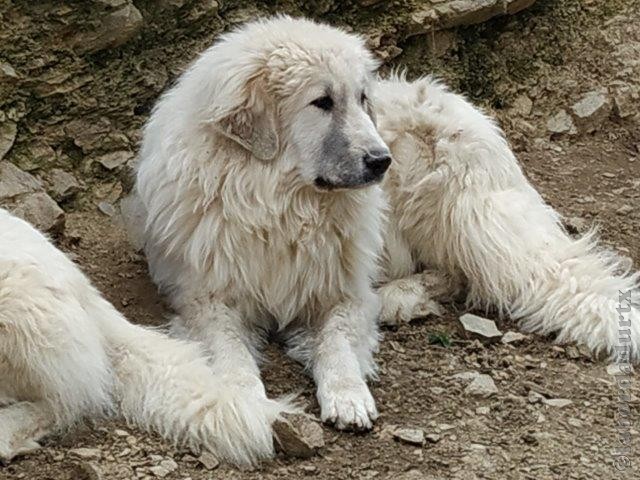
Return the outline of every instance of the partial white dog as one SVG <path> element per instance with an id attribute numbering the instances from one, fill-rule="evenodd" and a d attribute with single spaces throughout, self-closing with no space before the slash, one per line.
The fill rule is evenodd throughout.
<path id="1" fill-rule="evenodd" d="M 79 420 L 117 412 L 136 425 L 155 431 L 174 443 L 184 443 L 196 449 L 205 448 L 233 461 L 256 460 L 251 451 L 272 452 L 271 429 L 256 430 L 250 419 L 238 415 L 229 405 L 241 405 L 249 400 L 243 398 L 241 388 L 233 384 L 224 384 L 212 371 L 205 356 L 196 344 L 169 338 L 160 332 L 129 324 L 94 288 L 78 268 L 42 235 L 25 222 L 0 209 L 0 462 L 39 447 L 37 441 L 46 434 L 72 426 Z M 286 405 L 266 400 L 258 406 L 268 420 L 275 420 Z M 256 408 L 253 400 L 247 408 Z"/>
<path id="2" fill-rule="evenodd" d="M 257 362 L 265 332 L 276 330 L 287 340 L 290 354 L 308 367 L 316 382 L 322 418 L 340 427 L 369 428 L 378 413 L 365 381 L 376 373 L 373 353 L 378 342 L 377 321 L 393 323 L 440 311 L 438 303 L 466 284 L 470 306 L 492 306 L 518 320 L 525 331 L 557 332 L 559 341 L 576 341 L 612 355 L 618 343 L 618 293 L 638 289 L 638 274 L 630 274 L 613 254 L 596 249 L 594 235 L 573 241 L 562 228 L 557 215 L 527 181 L 502 134 L 493 122 L 464 100 L 427 78 L 408 83 L 401 77 L 379 82 L 374 75 L 377 65 L 359 37 L 309 21 L 280 17 L 251 23 L 224 35 L 199 58 L 157 104 L 145 131 L 136 189 L 146 209 L 145 246 L 153 278 L 168 294 L 177 311 L 176 329 L 204 343 L 210 350 L 215 377 L 232 392 L 226 399 L 249 426 L 234 458 L 247 461 L 268 456 L 272 449 L 263 439 L 274 417 L 274 404 L 267 401 Z M 640 358 L 639 310 L 629 305 L 627 353 L 636 361 Z"/>
<path id="3" fill-rule="evenodd" d="M 632 263 L 598 247 L 594 232 L 576 240 L 566 234 L 559 215 L 547 204 L 526 179 L 501 130 L 488 118 L 459 95 L 451 93 L 436 81 L 426 78 L 410 82 L 397 77 L 377 82 L 373 95 L 379 122 L 379 131 L 392 152 L 394 163 L 384 183 L 391 209 L 386 233 L 385 270 L 389 282 L 380 289 L 383 299 L 382 321 L 409 320 L 421 303 L 406 296 L 408 291 L 418 298 L 429 297 L 433 274 L 428 271 L 410 276 L 422 265 L 465 283 L 468 289 L 467 304 L 477 308 L 494 307 L 502 314 L 518 320 L 523 331 L 556 334 L 558 342 L 576 342 L 585 345 L 596 354 L 621 355 L 623 361 L 640 361 L 640 312 L 637 298 L 639 273 L 631 273 Z M 435 296 L 443 294 L 440 285 Z"/>

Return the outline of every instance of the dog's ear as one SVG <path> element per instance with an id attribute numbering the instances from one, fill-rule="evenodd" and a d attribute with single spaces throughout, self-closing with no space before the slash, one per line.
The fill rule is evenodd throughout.
<path id="1" fill-rule="evenodd" d="M 249 151 L 258 159 L 264 161 L 269 161 L 275 158 L 279 149 L 279 143 L 278 130 L 274 100 L 265 90 L 257 80 L 247 86 L 246 98 L 244 102 L 230 113 L 217 120 L 214 124 L 217 130 Z"/>

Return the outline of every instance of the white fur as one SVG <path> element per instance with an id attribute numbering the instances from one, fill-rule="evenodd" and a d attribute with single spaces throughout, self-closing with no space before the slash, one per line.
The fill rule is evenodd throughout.
<path id="1" fill-rule="evenodd" d="M 463 99 L 427 78 L 410 83 L 399 77 L 374 82 L 368 73 L 374 65 L 360 38 L 308 21 L 281 17 L 249 24 L 223 37 L 205 52 L 160 100 L 146 128 L 137 179 L 137 192 L 147 210 L 145 247 L 154 280 L 165 289 L 179 314 L 175 328 L 209 346 L 215 370 L 250 386 L 245 398 L 257 404 L 264 400 L 257 361 L 264 331 L 277 330 L 289 341 L 289 354 L 306 365 L 316 380 L 322 417 L 340 427 L 369 427 L 378 414 L 364 380 L 376 373 L 372 355 L 377 343 L 376 318 L 391 324 L 441 311 L 437 302 L 454 297 L 466 283 L 470 306 L 492 307 L 519 320 L 525 331 L 557 332 L 561 341 L 573 340 L 612 354 L 618 341 L 616 302 L 619 289 L 636 289 L 638 276 L 616 271 L 616 257 L 596 250 L 592 235 L 575 241 L 564 232 L 555 213 L 526 180 L 503 135 L 493 122 Z M 333 139 L 328 117 L 308 105 L 326 89 L 341 92 L 355 126 L 368 123 L 350 99 L 363 90 L 372 97 L 380 133 L 394 155 L 394 163 L 382 185 L 328 192 L 315 189 L 312 180 L 323 160 L 320 146 Z M 633 309 L 631 331 L 633 355 L 638 360 L 638 311 Z M 358 127 L 345 134 L 355 143 L 361 134 L 376 143 L 367 129 Z M 383 270 L 377 270 L 377 258 L 382 252 Z M 416 272 L 421 265 L 429 271 Z M 384 304 L 380 311 L 378 293 Z"/>
<path id="2" fill-rule="evenodd" d="M 255 415 L 256 403 L 249 403 L 238 391 L 242 386 L 214 375 L 206 357 L 197 345 L 169 338 L 160 332 L 130 324 L 98 293 L 75 265 L 43 236 L 25 222 L 0 209 L 0 397 L 6 406 L 0 409 L 0 459 L 9 460 L 15 455 L 35 448 L 40 437 L 53 431 L 70 427 L 80 419 L 117 411 L 133 424 L 156 431 L 171 441 L 209 450 L 234 462 L 253 462 L 273 454 L 271 424 L 281 412 L 291 408 L 286 404 L 265 399 L 260 405 L 262 415 Z"/>
<path id="3" fill-rule="evenodd" d="M 632 273 L 616 255 L 597 246 L 595 235 L 590 233 L 579 239 L 572 239 L 561 226 L 559 215 L 545 202 L 526 179 L 500 129 L 487 117 L 465 100 L 429 78 L 408 82 L 399 76 L 379 82 L 375 97 L 380 132 L 393 153 L 394 163 L 384 182 L 392 210 L 388 237 L 401 239 L 387 242 L 387 277 L 395 278 L 410 274 L 419 263 L 464 280 L 469 287 L 468 304 L 478 308 L 495 307 L 502 313 L 518 320 L 524 330 L 546 334 L 555 332 L 559 342 L 574 341 L 585 345 L 595 352 L 615 356 L 618 346 L 628 347 L 635 362 L 640 360 L 640 311 L 637 307 L 638 273 Z M 634 306 L 621 322 L 617 307 L 626 308 L 626 301 L 620 305 L 619 292 L 631 291 Z M 630 342 L 625 346 L 620 343 L 620 330 L 629 330 Z M 415 263 L 397 260 L 411 257 Z"/>
<path id="4" fill-rule="evenodd" d="M 293 356 L 306 364 L 316 380 L 322 419 L 332 421 L 339 427 L 370 428 L 378 413 L 364 380 L 376 373 L 372 355 L 377 345 L 378 301 L 370 283 L 376 274 L 376 258 L 382 247 L 382 215 L 385 204 L 381 187 L 319 193 L 312 181 L 323 159 L 319 157 L 322 136 L 331 130 L 323 113 L 308 104 L 328 88 L 345 93 L 345 104 L 361 128 L 347 129 L 352 145 L 374 144 L 379 135 L 365 126 L 371 121 L 356 101 L 371 82 L 375 64 L 359 38 L 308 21 L 280 18 L 253 23 L 226 35 L 200 57 L 159 102 L 145 130 L 136 188 L 147 210 L 146 251 L 153 277 L 168 293 L 179 315 L 180 330 L 209 346 L 215 370 L 252 386 L 243 397 L 256 403 L 254 414 L 259 416 L 264 394 L 257 363 L 262 332 L 275 327 L 287 338 Z M 274 129 L 261 135 L 257 154 L 252 134 L 259 128 Z M 300 134 L 300 123 L 307 124 L 313 117 L 319 125 L 305 127 L 305 136 Z M 310 128 L 316 129 L 317 136 L 307 134 Z M 278 145 L 276 154 L 269 146 Z"/>
<path id="5" fill-rule="evenodd" d="M 638 276 L 623 268 L 617 257 L 596 247 L 593 233 L 575 241 L 562 229 L 558 216 L 528 183 L 502 134 L 494 123 L 462 98 L 427 78 L 408 83 L 400 76 L 375 83 L 370 74 L 375 65 L 359 38 L 312 22 L 282 17 L 248 25 L 223 37 L 200 57 L 158 104 L 146 128 L 136 189 L 146 208 L 145 245 L 153 279 L 166 290 L 178 313 L 173 329 L 204 344 L 207 357 L 197 347 L 127 323 L 64 256 L 25 223 L 0 212 L 0 401 L 11 405 L 0 410 L 0 458 L 31 449 L 36 438 L 53 427 L 69 425 L 82 416 L 119 408 L 130 421 L 156 430 L 168 438 L 207 448 L 236 463 L 252 463 L 273 454 L 271 424 L 291 404 L 267 399 L 257 363 L 266 330 L 278 330 L 288 342 L 289 354 L 306 365 L 316 381 L 322 418 L 342 427 L 370 428 L 378 413 L 365 381 L 375 374 L 376 320 L 391 324 L 440 311 L 437 301 L 449 300 L 467 284 L 469 305 L 494 308 L 517 319 L 526 331 L 557 332 L 559 341 L 577 341 L 597 352 L 615 353 L 619 340 L 618 291 L 638 290 Z M 324 170 L 329 180 L 347 178 L 343 167 L 323 165 L 322 148 L 335 132 L 328 116 L 307 106 L 330 85 L 343 96 L 350 156 L 380 142 L 359 92 L 372 96 L 380 134 L 393 153 L 394 163 L 383 184 L 326 192 L 313 187 L 313 177 Z M 628 329 L 633 361 L 640 360 L 640 313 L 635 298 Z"/>

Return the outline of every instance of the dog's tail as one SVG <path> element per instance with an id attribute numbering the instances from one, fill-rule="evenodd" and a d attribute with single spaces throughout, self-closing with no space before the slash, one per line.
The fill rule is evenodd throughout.
<path id="1" fill-rule="evenodd" d="M 59 251 L 31 227 L 0 209 L 0 243 L 3 250 L 0 256 L 0 404 L 7 403 L 12 407 L 0 409 L 0 460 L 9 460 L 17 454 L 37 446 L 37 439 L 51 430 L 67 428 L 83 418 L 91 418 L 120 410 L 127 420 L 141 427 L 154 430 L 175 443 L 186 444 L 197 450 L 204 448 L 225 459 L 237 464 L 252 464 L 273 454 L 272 424 L 282 413 L 294 410 L 289 401 L 268 400 L 264 391 L 249 390 L 236 379 L 216 373 L 197 344 L 175 340 L 160 332 L 131 324 L 89 284 L 88 279 Z"/>
<path id="2" fill-rule="evenodd" d="M 640 361 L 640 340 L 639 273 L 631 272 L 631 263 L 597 245 L 596 234 L 592 232 L 575 240 L 565 232 L 556 213 L 527 185 L 517 189 L 461 195 L 453 208 L 454 222 L 457 226 L 451 234 L 453 239 L 449 253 L 468 278 L 470 289 L 469 303 L 477 307 L 497 306 L 500 311 L 519 321 L 523 330 L 545 334 L 556 333 L 559 342 L 575 342 L 585 345 L 595 354 L 605 354 L 612 358 L 618 355 L 619 361 L 636 363 Z"/>
<path id="3" fill-rule="evenodd" d="M 129 323 L 107 302 L 100 297 L 95 310 L 107 342 L 115 379 L 115 400 L 121 412 L 128 421 L 138 426 L 158 432 L 166 439 L 177 444 L 184 444 L 197 451 L 203 448 L 226 460 L 239 465 L 254 464 L 274 454 L 272 424 L 283 413 L 296 410 L 288 399 L 270 400 L 263 393 L 248 395 L 246 390 L 232 381 L 216 375 L 198 345 L 171 338 L 160 332 Z"/>
<path id="4" fill-rule="evenodd" d="M 519 320 L 524 330 L 545 333 L 557 333 L 558 342 L 575 342 L 585 345 L 596 355 L 603 354 L 622 363 L 640 363 L 640 307 L 638 303 L 639 285 L 639 273 L 631 271 L 632 263 L 623 261 L 619 256 L 598 246 L 595 233 L 591 232 L 579 239 L 572 239 L 565 235 L 563 241 L 555 246 L 555 259 L 550 259 L 545 270 L 532 277 L 528 285 L 523 285 L 519 294 L 514 300 L 510 315 Z"/>

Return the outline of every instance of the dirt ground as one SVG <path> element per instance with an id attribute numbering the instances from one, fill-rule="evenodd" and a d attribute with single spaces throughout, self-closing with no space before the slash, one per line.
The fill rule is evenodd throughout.
<path id="1" fill-rule="evenodd" d="M 301 461 L 280 456 L 253 471 L 241 471 L 223 464 L 209 470 L 191 453 L 165 444 L 158 438 L 111 420 L 43 441 L 43 449 L 0 468 L 0 479 L 59 480 L 159 478 L 156 465 L 170 465 L 167 480 L 304 478 L 333 479 L 569 479 L 640 478 L 640 443 L 638 439 L 640 382 L 633 376 L 631 408 L 633 412 L 631 465 L 624 473 L 615 470 L 611 451 L 617 444 L 618 388 L 604 361 L 593 359 L 574 346 L 556 346 L 552 339 L 531 335 L 519 343 L 486 345 L 463 338 L 456 319 L 465 311 L 463 305 L 448 305 L 446 317 L 419 320 L 385 332 L 378 360 L 381 378 L 371 386 L 381 414 L 372 432 L 364 434 L 342 433 L 323 426 L 326 444 L 315 457 Z M 585 0 L 560 2 L 567 10 L 543 7 L 458 31 L 456 48 L 439 59 L 422 62 L 424 45 L 412 38 L 393 63 L 408 66 L 411 75 L 438 72 L 497 116 L 526 172 L 547 201 L 569 219 L 569 228 L 581 232 L 597 224 L 605 243 L 640 265 L 640 99 L 628 93 L 640 90 L 640 3 L 636 1 Z M 102 214 L 90 200 L 68 205 L 66 233 L 59 244 L 72 255 L 103 292 L 132 322 L 162 325 L 168 312 L 147 275 L 145 260 L 129 244 L 116 218 Z M 312 381 L 273 345 L 264 366 L 264 380 L 271 395 L 299 392 L 309 412 L 318 416 Z M 568 110 L 587 93 L 602 88 L 613 107 L 594 127 L 594 131 L 551 135 L 546 122 L 561 109 Z M 467 371 L 490 374 L 499 391 L 489 398 L 476 398 L 463 393 L 468 381 L 453 376 Z M 428 438 L 423 446 L 395 440 L 388 432 L 396 426 L 423 430 Z M 81 459 L 68 450 L 80 447 L 98 450 Z M 435 332 L 452 340 L 448 348 L 432 342 Z M 497 323 L 502 332 L 517 331 L 517 326 L 508 320 Z M 624 98 L 631 103 L 631 115 L 621 112 Z M 553 399 L 569 399 L 566 406 L 554 406 Z M 107 177 L 102 185 L 113 185 Z"/>

